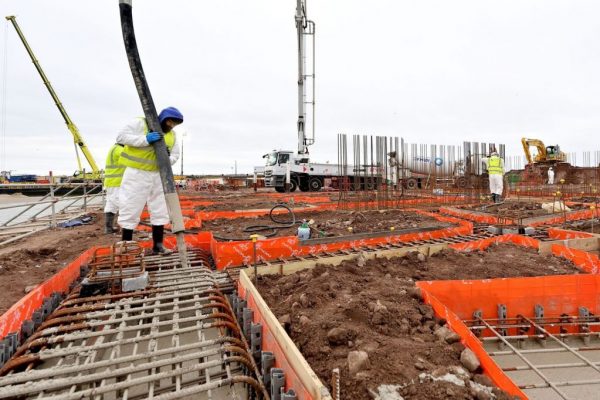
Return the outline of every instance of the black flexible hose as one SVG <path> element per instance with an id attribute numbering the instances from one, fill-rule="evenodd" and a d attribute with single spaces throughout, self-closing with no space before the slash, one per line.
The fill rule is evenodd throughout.
<path id="1" fill-rule="evenodd" d="M 269 218 L 278 225 L 252 225 L 243 229 L 243 233 L 250 233 L 270 231 L 261 235 L 267 237 L 272 237 L 276 235 L 278 229 L 284 229 L 294 227 L 296 224 L 296 217 L 292 209 L 288 206 L 284 204 L 278 204 L 271 208 L 269 214 Z M 273 211 L 280 208 L 286 209 L 291 217 L 290 219 L 282 221 L 275 218 L 273 214 Z M 213 237 L 220 240 L 229 241 L 245 241 L 249 238 L 232 238 L 219 236 L 213 234 Z"/>

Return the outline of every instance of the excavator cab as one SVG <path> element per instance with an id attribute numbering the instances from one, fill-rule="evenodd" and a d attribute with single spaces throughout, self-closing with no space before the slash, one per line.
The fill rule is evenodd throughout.
<path id="1" fill-rule="evenodd" d="M 559 153 L 560 155 L 560 150 L 558 145 L 554 146 L 547 146 L 546 149 L 546 159 L 547 161 L 556 160 L 558 155 Z"/>

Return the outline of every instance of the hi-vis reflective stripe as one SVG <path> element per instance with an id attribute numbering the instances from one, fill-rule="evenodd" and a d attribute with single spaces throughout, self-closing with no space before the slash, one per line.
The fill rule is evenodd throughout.
<path id="1" fill-rule="evenodd" d="M 107 169 L 114 168 L 112 169 L 124 168 L 124 166 L 120 165 L 107 165 L 106 164 L 105 169 Z"/>
<path id="2" fill-rule="evenodd" d="M 105 173 L 104 177 L 105 179 L 108 178 L 119 178 L 123 176 L 123 173 L 119 174 L 110 174 L 106 175 Z"/>
<path id="3" fill-rule="evenodd" d="M 133 156 L 128 154 L 124 151 L 125 152 L 121 153 L 121 157 L 128 159 L 132 161 L 154 166 L 154 165 L 158 165 L 156 160 L 150 160 L 138 157 Z"/>

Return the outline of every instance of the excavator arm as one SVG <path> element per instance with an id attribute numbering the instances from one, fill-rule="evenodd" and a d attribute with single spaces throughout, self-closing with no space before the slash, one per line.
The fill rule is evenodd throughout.
<path id="1" fill-rule="evenodd" d="M 43 82 L 55 103 L 73 137 L 76 147 L 76 151 L 79 169 L 78 174 L 84 175 L 77 150 L 77 146 L 81 151 L 91 167 L 92 177 L 96 179 L 101 177 L 101 172 L 75 124 L 72 121 L 66 111 L 35 56 L 16 21 L 16 16 L 6 16 L 6 19 L 10 21 L 15 29 L 19 37 L 26 49 L 31 59 Z"/>
<path id="2" fill-rule="evenodd" d="M 521 140 L 528 163 L 543 161 L 547 160 L 546 148 L 544 144 L 541 140 L 537 139 L 532 139 L 522 138 Z M 538 153 L 534 160 L 528 148 L 532 146 L 536 147 Z"/>

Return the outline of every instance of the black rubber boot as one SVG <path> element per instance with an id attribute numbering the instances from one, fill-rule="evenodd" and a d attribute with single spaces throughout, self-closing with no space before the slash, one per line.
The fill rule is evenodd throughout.
<path id="1" fill-rule="evenodd" d="M 107 212 L 106 214 L 105 212 L 105 229 L 104 233 L 107 234 L 111 234 L 116 232 L 116 231 L 113 226 L 114 222 L 115 214 L 111 212 Z"/>
<path id="2" fill-rule="evenodd" d="M 133 239 L 133 230 L 123 228 L 122 231 L 122 241 L 132 241 Z"/>
<path id="3" fill-rule="evenodd" d="M 172 253 L 172 251 L 165 248 L 163 244 L 164 232 L 164 225 L 152 225 L 152 232 L 153 244 L 152 255 L 167 255 Z"/>

